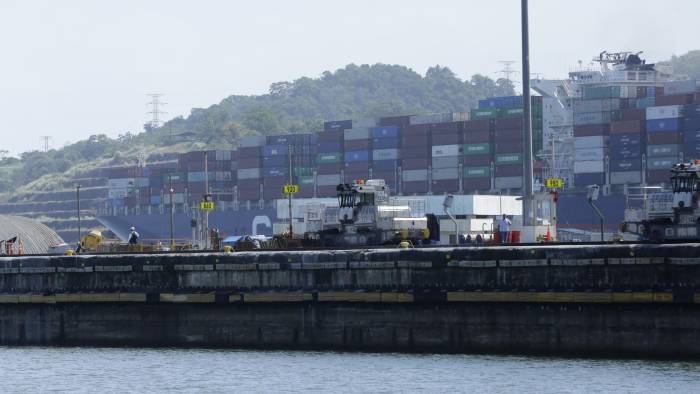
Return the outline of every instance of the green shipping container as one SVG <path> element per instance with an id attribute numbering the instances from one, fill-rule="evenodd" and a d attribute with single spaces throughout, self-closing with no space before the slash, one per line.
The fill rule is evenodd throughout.
<path id="1" fill-rule="evenodd" d="M 608 86 L 604 87 L 584 87 L 583 92 L 583 99 L 587 100 L 594 99 L 615 98 L 619 98 L 621 94 L 620 86 Z"/>
<path id="2" fill-rule="evenodd" d="M 472 109 L 470 112 L 470 119 L 474 120 L 481 119 L 497 118 L 501 111 L 497 108 L 490 108 L 488 109 Z"/>
<path id="3" fill-rule="evenodd" d="M 300 176 L 298 179 L 298 183 L 300 187 L 312 187 L 314 183 L 314 179 L 313 176 Z"/>
<path id="4" fill-rule="evenodd" d="M 467 178 L 479 178 L 490 177 L 490 168 L 488 167 L 464 167 L 464 177 Z"/>
<path id="5" fill-rule="evenodd" d="M 313 175 L 313 168 L 311 167 L 294 167 L 293 172 L 295 176 L 306 176 Z"/>
<path id="6" fill-rule="evenodd" d="M 506 154 L 499 154 L 495 155 L 495 165 L 510 165 L 522 163 L 522 155 L 519 153 L 508 153 Z"/>
<path id="7" fill-rule="evenodd" d="M 476 144 L 464 144 L 463 149 L 464 155 L 477 155 L 490 154 L 491 150 L 491 147 L 489 143 L 478 143 Z"/>
<path id="8" fill-rule="evenodd" d="M 342 162 L 343 158 L 341 153 L 321 153 L 323 154 L 318 154 L 316 158 L 316 163 L 319 164 L 324 164 L 337 163 Z"/>

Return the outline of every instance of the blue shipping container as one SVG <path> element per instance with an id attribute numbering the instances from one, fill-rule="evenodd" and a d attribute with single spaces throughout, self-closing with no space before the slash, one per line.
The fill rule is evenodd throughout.
<path id="1" fill-rule="evenodd" d="M 522 96 L 503 96 L 499 97 L 491 97 L 483 100 L 479 100 L 478 105 L 478 109 L 501 108 L 518 108 L 523 106 Z"/>
<path id="2" fill-rule="evenodd" d="M 587 173 L 585 174 L 574 174 L 574 182 L 576 186 L 580 187 L 590 185 L 602 185 L 605 181 L 605 173 Z"/>
<path id="3" fill-rule="evenodd" d="M 667 118 L 665 119 L 661 119 L 647 120 L 647 132 L 675 131 L 680 130 L 679 126 L 680 126 L 679 118 Z"/>
<path id="4" fill-rule="evenodd" d="M 688 105 L 684 105 L 684 107 L 682 111 L 683 116 L 686 118 L 700 118 L 700 105 L 696 104 L 686 104 Z"/>
<path id="5" fill-rule="evenodd" d="M 638 159 L 622 160 L 610 160 L 610 171 L 636 171 L 641 170 L 641 160 L 637 158 Z"/>
<path id="6" fill-rule="evenodd" d="M 369 161 L 369 151 L 363 150 L 365 151 L 349 151 L 345 152 L 345 162 L 365 162 Z"/>
<path id="7" fill-rule="evenodd" d="M 350 129 L 352 129 L 352 120 L 342 120 L 338 121 L 332 121 L 324 122 L 324 131 L 340 131 Z"/>
<path id="8" fill-rule="evenodd" d="M 373 144 L 373 148 L 376 149 L 389 149 L 398 148 L 399 146 L 400 139 L 396 138 L 376 138 L 372 140 Z"/>
<path id="9" fill-rule="evenodd" d="M 283 177 L 287 177 L 289 176 L 288 167 L 273 167 L 269 168 L 265 168 L 263 172 L 263 177 L 267 178 L 270 177 L 277 177 L 281 176 Z"/>
<path id="10" fill-rule="evenodd" d="M 318 148 L 318 153 L 325 153 L 342 152 L 341 146 L 341 142 L 337 141 L 322 141 L 317 144 Z"/>
<path id="11" fill-rule="evenodd" d="M 623 146 L 615 147 L 610 146 L 609 155 L 612 160 L 620 159 L 618 160 L 637 158 L 641 157 L 642 152 L 640 146 L 634 147 L 630 147 L 632 146 L 627 147 Z"/>
<path id="12" fill-rule="evenodd" d="M 279 167 L 287 165 L 289 161 L 287 156 L 271 156 L 269 157 L 264 157 L 263 162 L 263 168 Z"/>
<path id="13" fill-rule="evenodd" d="M 643 98 L 639 98 L 635 100 L 634 101 L 634 105 L 632 105 L 632 100 L 630 100 L 630 107 L 632 108 L 636 108 L 641 109 L 655 106 L 655 97 L 647 97 Z"/>
<path id="14" fill-rule="evenodd" d="M 150 199 L 150 204 L 153 205 L 160 205 L 161 203 L 161 196 L 151 196 Z"/>
<path id="15" fill-rule="evenodd" d="M 276 156 L 286 156 L 288 153 L 288 149 L 289 149 L 287 145 L 266 145 L 263 149 L 263 156 L 265 157 Z"/>
<path id="16" fill-rule="evenodd" d="M 696 118 L 689 118 L 687 117 L 683 119 L 683 130 L 688 131 L 696 131 L 700 130 L 700 117 Z"/>
<path id="17" fill-rule="evenodd" d="M 689 131 L 687 130 L 683 132 L 683 141 L 687 143 L 689 143 L 700 142 L 700 129 L 696 130 L 698 131 Z"/>
<path id="18" fill-rule="evenodd" d="M 634 146 L 640 146 L 642 139 L 640 133 L 627 133 L 623 134 L 611 134 L 609 137 L 609 144 L 611 148 L 614 146 L 623 146 L 627 147 Z"/>
<path id="19" fill-rule="evenodd" d="M 646 92 L 645 96 L 648 97 L 655 97 L 656 93 L 656 88 L 652 86 L 648 86 L 650 87 L 646 87 Z"/>
<path id="20" fill-rule="evenodd" d="M 376 171 L 393 171 L 398 168 L 399 164 L 399 161 L 395 160 L 381 160 L 377 161 L 374 161 L 372 165 L 373 170 Z"/>
<path id="21" fill-rule="evenodd" d="M 373 138 L 381 139 L 382 138 L 399 138 L 399 128 L 396 126 L 384 126 L 382 127 L 374 127 L 369 129 Z"/>

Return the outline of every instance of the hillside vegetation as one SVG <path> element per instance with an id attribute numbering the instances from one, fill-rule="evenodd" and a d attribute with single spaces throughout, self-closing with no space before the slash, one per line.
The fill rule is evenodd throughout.
<path id="1" fill-rule="evenodd" d="M 404 66 L 378 64 L 360 66 L 351 64 L 334 72 L 323 72 L 319 78 L 303 77 L 291 82 L 278 82 L 271 84 L 268 94 L 253 96 L 233 95 L 206 109 L 194 108 L 189 116 L 174 118 L 156 130 L 145 124 L 145 132 L 135 135 L 128 133 L 113 139 L 103 135 L 94 135 L 85 140 L 47 152 L 32 151 L 21 154 L 20 158 L 5 158 L 0 161 L 0 194 L 21 191 L 27 187 L 17 189 L 23 184 L 33 188 L 54 186 L 53 175 L 75 172 L 75 168 L 85 168 L 87 164 L 104 165 L 134 163 L 139 153 L 148 153 L 168 147 L 173 151 L 214 148 L 234 148 L 241 136 L 252 134 L 296 133 L 321 130 L 323 120 L 368 118 L 401 114 L 413 114 L 467 110 L 475 105 L 477 100 L 488 96 L 513 94 L 513 88 L 504 80 L 495 81 L 482 75 L 475 75 L 465 81 L 459 79 L 449 68 L 439 66 L 431 67 L 423 76 Z M 185 141 L 177 135 L 189 133 Z"/>

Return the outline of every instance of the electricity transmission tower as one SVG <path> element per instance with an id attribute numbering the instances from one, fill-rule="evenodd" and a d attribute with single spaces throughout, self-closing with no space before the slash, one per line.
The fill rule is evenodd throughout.
<path id="1" fill-rule="evenodd" d="M 152 116 L 151 122 L 149 122 L 152 129 L 156 129 L 162 125 L 162 116 L 168 112 L 161 111 L 161 107 L 167 104 L 167 103 L 161 101 L 160 99 L 163 94 L 147 94 L 151 99 L 150 103 L 145 104 L 151 106 L 151 110 L 146 113 Z"/>
<path id="2" fill-rule="evenodd" d="M 510 67 L 516 62 L 508 60 L 503 60 L 498 62 L 503 65 L 503 69 L 497 73 L 503 76 L 501 77 L 506 80 L 510 86 L 515 86 L 515 82 L 511 77 L 519 73 L 517 70 L 514 70 Z"/>
<path id="3" fill-rule="evenodd" d="M 41 136 L 41 137 L 43 141 L 44 152 L 48 152 L 49 148 L 49 143 L 52 138 L 51 136 Z"/>

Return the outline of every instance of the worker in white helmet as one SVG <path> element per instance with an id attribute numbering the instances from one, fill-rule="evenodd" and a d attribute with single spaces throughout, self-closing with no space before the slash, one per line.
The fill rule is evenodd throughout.
<path id="1" fill-rule="evenodd" d="M 139 233 L 136 231 L 135 227 L 131 227 L 130 231 L 131 230 L 129 238 L 128 243 L 133 245 L 138 243 L 137 242 L 139 237 Z"/>

